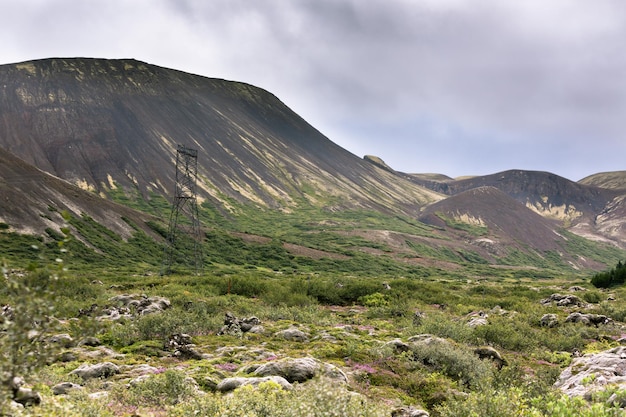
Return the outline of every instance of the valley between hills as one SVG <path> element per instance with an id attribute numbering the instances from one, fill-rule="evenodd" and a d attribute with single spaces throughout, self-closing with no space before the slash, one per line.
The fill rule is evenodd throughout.
<path id="1" fill-rule="evenodd" d="M 0 290 L 2 329 L 0 336 L 3 413 L 10 415 L 126 416 L 559 416 L 623 416 L 626 404 L 625 291 L 622 278 L 626 247 L 626 171 L 599 173 L 576 182 L 547 172 L 511 170 L 484 176 L 453 179 L 440 174 L 399 173 L 376 156 L 357 157 L 333 143 L 269 92 L 244 83 L 206 78 L 133 60 L 54 58 L 0 66 L 0 258 L 4 280 Z M 176 179 L 176 149 L 181 145 L 197 150 L 196 200 L 200 239 L 189 233 L 188 213 L 182 213 L 177 241 L 171 244 L 169 225 Z M 171 264 L 164 265 L 164 252 L 172 248 Z M 610 271 L 612 281 L 593 278 Z M 192 263 L 199 249 L 201 264 Z"/>

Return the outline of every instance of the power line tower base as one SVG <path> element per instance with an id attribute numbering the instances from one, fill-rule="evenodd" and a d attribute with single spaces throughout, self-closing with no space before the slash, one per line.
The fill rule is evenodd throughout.
<path id="1" fill-rule="evenodd" d="M 202 270 L 202 236 L 199 219 L 196 190 L 197 174 L 197 150 L 178 145 L 176 161 L 176 181 L 174 197 L 169 220 L 168 233 L 165 245 L 161 275 L 171 274 L 173 266 L 177 264 L 182 265 L 189 264 L 189 259 L 193 260 L 193 266 L 198 275 Z"/>

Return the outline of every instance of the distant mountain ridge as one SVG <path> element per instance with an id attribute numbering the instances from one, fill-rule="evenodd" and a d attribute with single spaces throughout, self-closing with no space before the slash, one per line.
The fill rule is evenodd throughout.
<path id="1" fill-rule="evenodd" d="M 454 180 L 437 181 L 417 175 L 410 176 L 417 183 L 440 193 L 453 196 L 480 187 L 490 186 L 498 189 L 545 218 L 554 220 L 557 225 L 567 228 L 580 235 L 593 240 L 610 242 L 623 247 L 626 239 L 625 217 L 626 207 L 624 200 L 626 190 L 616 187 L 601 187 L 606 181 L 597 180 L 595 185 L 591 180 L 575 182 L 548 172 L 536 171 L 510 170 L 494 174 Z M 616 174 L 610 178 L 624 178 Z M 606 173 L 601 178 L 607 178 Z M 617 183 L 612 179 L 611 184 Z"/>
<path id="2" fill-rule="evenodd" d="M 49 225 L 45 212 L 48 205 L 65 208 L 78 215 L 84 212 L 121 234 L 126 226 L 121 217 L 144 221 L 143 214 L 105 200 L 116 192 L 148 200 L 160 197 L 170 200 L 174 185 L 176 147 L 179 143 L 198 150 L 198 197 L 224 214 L 232 213 L 238 204 L 288 214 L 308 206 L 335 213 L 344 210 L 367 210 L 417 219 L 429 225 L 440 235 L 436 243 L 464 253 L 474 253 L 495 262 L 509 250 L 562 253 L 567 261 L 582 267 L 600 268 L 597 262 L 581 259 L 568 248 L 568 239 L 560 231 L 568 230 L 586 238 L 626 248 L 626 178 L 621 172 L 598 174 L 577 183 L 547 172 L 511 170 L 489 175 L 454 179 L 438 174 L 408 174 L 396 171 L 377 156 L 357 157 L 332 142 L 267 91 L 247 84 L 203 77 L 132 60 L 70 59 L 54 58 L 0 66 L 0 181 L 5 199 L 0 208 L 0 221 L 20 231 L 38 232 Z M 434 241 L 396 233 L 384 242 L 392 250 L 404 251 L 408 242 L 430 245 Z M 384 233 L 355 230 L 355 234 L 374 239 L 386 239 Z M 23 195 L 29 209 L 15 204 Z M 17 178 L 36 178 L 27 185 Z"/>
<path id="3" fill-rule="evenodd" d="M 615 171 L 613 172 L 607 172 L 594 174 L 586 177 L 577 182 L 581 183 L 579 184 L 590 185 L 604 188 L 615 189 L 626 189 L 626 171 Z"/>

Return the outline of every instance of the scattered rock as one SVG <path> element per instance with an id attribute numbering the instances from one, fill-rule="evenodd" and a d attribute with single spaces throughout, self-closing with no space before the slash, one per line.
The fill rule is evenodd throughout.
<path id="1" fill-rule="evenodd" d="M 78 368 L 69 373 L 72 375 L 76 375 L 80 377 L 84 380 L 99 378 L 107 378 L 120 372 L 120 370 L 118 366 L 110 362 L 102 362 L 104 363 L 92 364 L 94 365 L 87 364 L 83 364 Z"/>
<path id="2" fill-rule="evenodd" d="M 487 321 L 488 316 L 485 312 L 481 311 L 477 312 L 475 312 L 468 314 L 469 320 L 466 324 L 470 327 L 474 327 L 486 325 L 488 324 L 488 319 Z"/>
<path id="3" fill-rule="evenodd" d="M 296 382 L 304 382 L 317 376 L 324 376 L 343 383 L 347 383 L 347 377 L 340 369 L 333 365 L 321 362 L 315 358 L 306 357 L 304 358 L 288 358 L 264 364 L 249 370 L 258 376 L 281 376 L 291 383 Z"/>
<path id="4" fill-rule="evenodd" d="M 95 303 L 88 308 L 84 309 L 79 309 L 77 316 L 78 317 L 91 317 L 95 315 L 98 309 L 98 305 Z"/>
<path id="5" fill-rule="evenodd" d="M 584 306 L 584 302 L 578 297 L 574 295 L 563 295 L 556 293 L 549 297 L 540 301 L 541 305 L 548 305 L 555 302 L 557 306 L 563 306 L 567 307 L 574 306 L 580 307 Z"/>
<path id="6" fill-rule="evenodd" d="M 384 346 L 389 346 L 393 348 L 395 351 L 400 353 L 404 352 L 408 352 L 410 349 L 409 345 L 405 343 L 399 339 L 394 339 L 384 344 L 386 345 Z"/>
<path id="7" fill-rule="evenodd" d="M 617 386 L 626 387 L 626 347 L 621 346 L 603 352 L 592 354 L 586 354 L 580 357 L 573 359 L 572 363 L 563 371 L 554 386 L 569 396 L 580 396 L 587 397 L 595 391 L 600 390 L 610 385 Z"/>
<path id="8" fill-rule="evenodd" d="M 467 324 L 467 326 L 472 327 L 483 326 L 488 324 L 488 322 L 487 318 L 483 317 L 475 317 L 471 319 L 470 320 Z"/>
<path id="9" fill-rule="evenodd" d="M 56 344 L 57 345 L 64 348 L 68 348 L 73 346 L 74 344 L 74 340 L 69 334 L 63 333 L 64 334 L 59 334 L 51 336 L 47 339 L 48 343 Z"/>
<path id="10" fill-rule="evenodd" d="M 64 351 L 57 356 L 56 359 L 57 362 L 72 362 L 78 360 L 78 356 L 75 352 L 69 351 Z"/>
<path id="11" fill-rule="evenodd" d="M 581 292 L 586 291 L 586 288 L 579 286 L 573 286 L 569 288 L 568 291 L 573 292 Z"/>
<path id="12" fill-rule="evenodd" d="M 249 331 L 249 333 L 256 334 L 264 334 L 265 332 L 265 328 L 261 325 L 254 325 Z"/>
<path id="13" fill-rule="evenodd" d="M 501 355 L 497 350 L 492 347 L 488 346 L 479 347 L 474 350 L 474 353 L 481 359 L 487 359 L 493 361 L 500 370 L 503 366 L 508 366 L 508 362 Z"/>
<path id="14" fill-rule="evenodd" d="M 445 344 L 450 343 L 446 339 L 430 334 L 421 334 L 419 335 L 411 336 L 408 340 L 410 344 L 417 345 Z"/>
<path id="15" fill-rule="evenodd" d="M 159 372 L 159 368 L 146 364 L 139 364 L 141 365 L 129 366 L 131 367 L 127 371 L 123 369 L 124 373 L 128 373 L 132 375 L 142 376 L 145 375 L 154 374 Z"/>
<path id="16" fill-rule="evenodd" d="M 8 409 L 7 411 L 14 413 L 17 415 L 21 415 L 24 411 L 24 406 L 12 400 L 8 402 Z M 9 415 L 14 415 L 14 414 L 6 414 Z"/>
<path id="17" fill-rule="evenodd" d="M 156 313 L 163 311 L 171 307 L 171 302 L 166 298 L 157 296 L 149 297 L 145 295 L 131 294 L 122 294 L 110 298 L 109 301 L 115 303 L 118 307 L 120 306 L 135 311 L 136 314 L 140 315 L 144 315 Z"/>
<path id="18" fill-rule="evenodd" d="M 217 385 L 216 390 L 222 392 L 228 392 L 234 390 L 239 387 L 245 385 L 251 385 L 256 386 L 264 382 L 272 381 L 280 385 L 284 389 L 289 390 L 294 387 L 283 377 L 274 375 L 275 376 L 259 377 L 249 377 L 251 378 L 239 377 L 227 378 L 223 380 Z"/>
<path id="19" fill-rule="evenodd" d="M 421 325 L 423 320 L 426 316 L 426 314 L 422 312 L 416 310 L 413 316 L 413 324 L 414 326 L 418 326 Z"/>
<path id="20" fill-rule="evenodd" d="M 111 348 L 101 345 L 102 346 L 91 347 L 87 347 L 83 346 L 79 347 L 73 349 L 73 353 L 79 355 L 79 357 L 91 359 L 95 360 L 112 359 L 123 359 L 125 355 L 117 352 Z"/>
<path id="21" fill-rule="evenodd" d="M 99 392 L 94 392 L 89 394 L 88 397 L 89 399 L 94 400 L 99 400 L 107 398 L 109 396 L 109 392 L 105 391 L 97 391 Z"/>
<path id="22" fill-rule="evenodd" d="M 25 380 L 21 377 L 17 376 L 10 379 L 7 383 L 9 389 L 12 394 L 11 400 L 19 406 L 17 407 L 26 407 L 35 405 L 39 405 L 41 402 L 41 395 L 33 390 L 32 389 L 23 387 Z"/>
<path id="23" fill-rule="evenodd" d="M 84 338 L 79 341 L 78 346 L 83 346 L 96 347 L 101 345 L 102 344 L 100 340 L 96 337 L 92 336 L 89 336 Z"/>
<path id="24" fill-rule="evenodd" d="M 8 305 L 3 305 L 0 311 L 0 317 L 4 320 L 12 321 L 14 318 L 14 311 L 13 309 L 10 305 L 6 304 Z"/>
<path id="25" fill-rule="evenodd" d="M 613 321 L 605 315 L 593 314 L 587 314 L 578 312 L 574 312 L 569 314 L 565 321 L 566 322 L 578 323 L 582 323 L 586 325 L 592 325 L 597 326 L 601 324 L 607 324 Z"/>
<path id="26" fill-rule="evenodd" d="M 391 417 L 429 417 L 429 413 L 424 410 L 412 407 L 402 407 L 392 411 Z"/>
<path id="27" fill-rule="evenodd" d="M 100 315 L 96 317 L 96 320 L 101 321 L 118 321 L 124 319 L 132 319 L 132 315 L 130 313 L 130 309 L 125 307 L 121 308 L 115 307 L 109 307 L 102 310 Z"/>
<path id="28" fill-rule="evenodd" d="M 509 312 L 498 305 L 497 305 L 490 309 L 490 313 L 500 315 L 502 316 L 508 314 Z"/>
<path id="29" fill-rule="evenodd" d="M 81 385 L 70 382 L 62 382 L 58 384 L 57 384 L 52 387 L 52 391 L 54 395 L 63 395 L 68 393 L 73 390 L 81 389 L 83 388 Z"/>
<path id="30" fill-rule="evenodd" d="M 623 409 L 626 408 L 626 398 L 621 397 L 616 394 L 618 393 L 613 393 L 606 401 L 607 405 L 612 406 L 616 406 Z"/>
<path id="31" fill-rule="evenodd" d="M 171 307 L 171 303 L 168 299 L 161 297 L 149 297 L 149 298 L 141 300 L 137 308 L 137 312 L 141 315 L 146 315 L 163 311 Z"/>
<path id="32" fill-rule="evenodd" d="M 128 382 L 128 386 L 135 386 L 147 380 L 151 377 L 151 374 L 142 374 L 144 375 L 140 375 L 132 379 Z"/>
<path id="33" fill-rule="evenodd" d="M 274 336 L 282 338 L 288 340 L 300 342 L 307 342 L 310 336 L 306 333 L 294 327 L 290 327 L 290 328 L 280 331 L 274 334 Z"/>
<path id="34" fill-rule="evenodd" d="M 557 326 L 558 324 L 558 318 L 556 314 L 545 314 L 541 317 L 540 321 L 540 325 L 543 327 L 547 327 L 552 328 Z"/>
<path id="35" fill-rule="evenodd" d="M 192 342 L 191 337 L 187 334 L 174 334 L 169 337 L 168 341 L 165 346 L 165 349 L 173 352 L 173 356 L 183 359 L 195 359 L 200 360 L 206 358 L 206 355 L 204 355 L 195 350 L 195 346 Z"/>
<path id="36" fill-rule="evenodd" d="M 228 311 L 225 315 L 224 324 L 223 326 L 217 334 L 220 335 L 229 335 L 240 336 L 244 333 L 251 331 L 255 333 L 263 333 L 263 328 L 259 329 L 260 321 L 257 317 L 253 316 L 248 318 L 239 319 Z"/>
<path id="37" fill-rule="evenodd" d="M 41 395 L 33 390 L 29 388 L 20 387 L 14 394 L 13 399 L 17 403 L 27 407 L 40 404 L 42 400 Z"/>

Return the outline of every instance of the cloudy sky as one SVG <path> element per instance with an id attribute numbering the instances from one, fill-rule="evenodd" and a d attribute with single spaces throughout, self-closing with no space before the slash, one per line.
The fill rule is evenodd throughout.
<path id="1" fill-rule="evenodd" d="M 0 64 L 52 57 L 134 58 L 153 64 L 207 76 L 246 82 L 269 90 L 329 138 L 358 156 L 374 154 L 399 171 L 410 172 L 435 172 L 452 176 L 488 174 L 514 168 L 547 171 L 575 180 L 597 172 L 626 170 L 626 2 L 617 0 L 151 0 L 0 0 Z"/>

